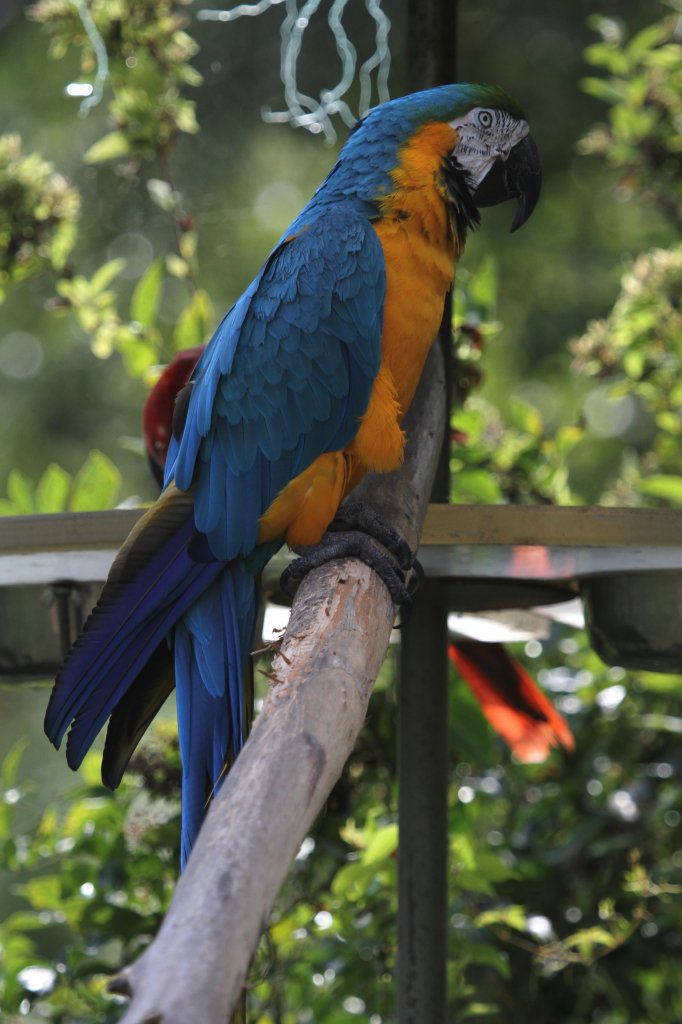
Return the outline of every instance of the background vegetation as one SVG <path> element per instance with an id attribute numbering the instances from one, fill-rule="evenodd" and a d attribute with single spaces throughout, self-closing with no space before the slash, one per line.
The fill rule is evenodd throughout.
<path id="1" fill-rule="evenodd" d="M 319 136 L 259 121 L 261 106 L 281 106 L 276 10 L 226 27 L 199 21 L 195 5 L 169 0 L 93 0 L 89 8 L 106 45 L 110 69 L 102 100 L 82 119 L 65 83 L 96 79 L 97 57 L 73 2 L 42 0 L 25 17 L 18 9 L 0 30 L 0 383 L 4 416 L 0 468 L 2 513 L 105 507 L 134 494 L 153 497 L 139 439 L 140 409 L 156 363 L 205 338 L 334 158 Z M 679 438 L 682 269 L 682 62 L 679 8 L 639 2 L 554 4 L 460 3 L 460 77 L 501 82 L 527 106 L 546 166 L 543 202 L 523 232 L 508 238 L 508 210 L 486 211 L 485 226 L 469 246 L 458 281 L 455 333 L 461 370 L 473 393 L 453 419 L 454 500 L 682 505 Z M 682 1015 L 679 888 L 681 882 L 679 740 L 682 724 L 678 678 L 604 667 L 579 634 L 557 629 L 551 640 L 519 651 L 571 720 L 578 749 L 538 767 L 516 765 L 491 735 L 465 686 L 453 676 L 451 690 L 450 986 L 453 1020 L 674 1024 Z M 151 939 L 172 891 L 178 860 L 178 761 L 172 729 L 162 724 L 113 799 L 98 783 L 97 757 L 89 758 L 75 788 L 65 792 L 63 765 L 39 736 L 46 691 L 17 687 L 0 692 L 0 739 L 6 749 L 0 815 L 2 1008 L 8 1020 L 116 1021 L 121 1008 L 105 990 L 106 978 Z M 359 744 L 311 837 L 305 840 L 262 944 L 251 981 L 250 1008 L 258 1024 L 394 1020 L 396 821 L 394 671 L 389 657 Z M 302 53 L 305 89 L 316 94 L 335 51 L 322 17 Z M 404 11 L 396 5 L 392 35 L 392 94 L 403 91 Z M 368 19 L 357 4 L 348 13 L 351 39 L 367 39 Z"/>

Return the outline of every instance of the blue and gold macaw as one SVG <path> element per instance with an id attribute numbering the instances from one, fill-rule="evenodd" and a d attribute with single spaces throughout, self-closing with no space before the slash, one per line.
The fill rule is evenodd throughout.
<path id="1" fill-rule="evenodd" d="M 537 202 L 541 180 L 538 154 L 522 110 L 502 89 L 458 83 L 403 97 L 376 107 L 355 127 L 326 180 L 272 251 L 259 273 L 219 326 L 176 405 L 163 494 L 130 534 L 113 564 L 100 599 L 59 674 L 46 713 L 46 733 L 57 747 L 68 729 L 67 760 L 75 769 L 109 717 L 102 769 L 103 782 L 115 788 L 141 735 L 175 684 L 183 779 L 182 861 L 186 862 L 212 793 L 242 745 L 246 724 L 243 683 L 256 615 L 255 577 L 284 541 L 293 546 L 317 545 L 344 497 L 368 471 L 393 471 L 402 462 L 405 436 L 401 426 L 441 320 L 445 298 L 470 227 L 479 224 L 479 207 L 517 199 L 512 231 L 525 222 Z"/>
<path id="2" fill-rule="evenodd" d="M 462 637 L 454 640 L 449 646 L 449 658 L 476 698 L 486 719 L 520 762 L 529 763 L 546 760 L 554 746 L 562 746 L 571 752 L 574 748 L 574 740 L 568 724 L 519 662 L 510 655 L 501 643 L 479 641 Z M 174 408 L 177 396 L 190 378 L 205 347 L 197 346 L 177 353 L 161 375 L 146 399 L 143 415 L 143 431 L 151 472 L 161 487 L 171 437 Z"/>

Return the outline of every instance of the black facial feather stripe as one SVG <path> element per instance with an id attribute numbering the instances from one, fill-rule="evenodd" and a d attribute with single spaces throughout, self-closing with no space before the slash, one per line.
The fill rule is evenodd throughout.
<path id="1" fill-rule="evenodd" d="M 480 225 L 480 215 L 472 197 L 472 191 L 469 185 L 469 176 L 453 155 L 448 155 L 441 166 L 442 181 L 445 189 L 448 211 L 457 237 L 462 244 L 465 242 L 469 228 L 474 230 Z"/>

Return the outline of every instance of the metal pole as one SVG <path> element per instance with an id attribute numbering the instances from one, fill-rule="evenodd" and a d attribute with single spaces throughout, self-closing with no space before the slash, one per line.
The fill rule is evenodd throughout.
<path id="1" fill-rule="evenodd" d="M 407 0 L 407 34 L 406 67 L 407 91 L 414 91 L 454 82 L 457 78 L 457 54 L 458 32 L 457 28 L 458 0 Z M 452 345 L 451 317 L 452 303 L 450 293 L 446 300 L 443 319 L 439 333 L 439 342 L 443 352 L 445 368 L 447 409 L 451 410 L 455 388 Z M 432 501 L 448 503 L 450 492 L 449 455 L 451 449 L 447 430 L 432 494 Z"/>
<path id="2" fill-rule="evenodd" d="M 397 1024 L 447 1024 L 447 852 L 448 848 L 447 817 L 448 759 L 447 730 L 447 608 L 435 585 L 426 583 L 417 596 L 412 618 L 402 632 L 398 724 L 399 839 L 398 894 L 399 899 L 397 1013 Z M 456 81 L 457 0 L 407 0 L 407 87 L 411 91 Z M 453 396 L 450 307 L 448 296 L 439 338 L 445 360 L 448 416 Z M 437 501 L 449 501 L 449 432 L 447 428 L 432 498 Z"/>
<path id="3" fill-rule="evenodd" d="M 398 1024 L 445 1024 L 447 1017 L 446 963 L 447 959 L 447 790 L 448 785 L 446 615 L 435 585 L 426 583 L 418 596 L 411 619 L 403 631 L 399 691 L 398 761 L 400 835 L 398 861 L 399 910 L 398 933 Z"/>

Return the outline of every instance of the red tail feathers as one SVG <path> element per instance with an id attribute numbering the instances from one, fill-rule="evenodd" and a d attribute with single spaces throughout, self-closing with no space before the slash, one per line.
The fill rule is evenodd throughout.
<path id="1" fill-rule="evenodd" d="M 567 723 L 521 665 L 510 656 L 502 645 L 475 641 L 461 641 L 448 647 L 450 658 L 479 701 L 486 718 L 519 760 L 525 763 L 542 761 L 547 757 L 552 747 L 561 744 L 568 750 L 574 750 L 574 738 Z"/>

